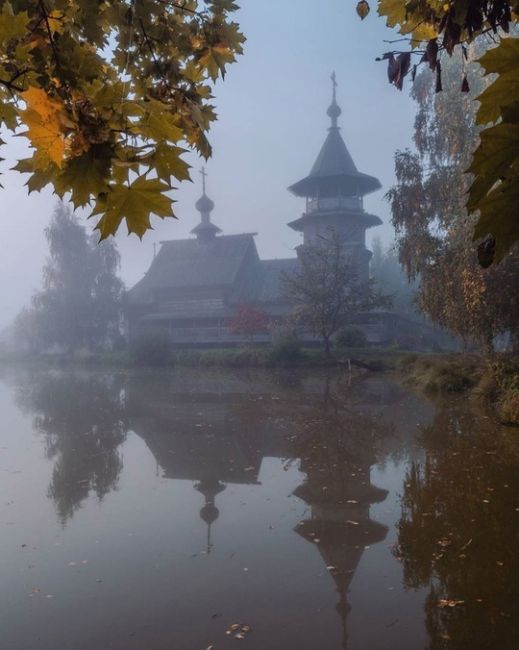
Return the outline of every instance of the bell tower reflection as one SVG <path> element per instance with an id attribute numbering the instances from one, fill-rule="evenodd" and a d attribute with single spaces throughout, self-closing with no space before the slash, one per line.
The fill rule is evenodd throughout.
<path id="1" fill-rule="evenodd" d="M 374 486 L 370 479 L 370 467 L 376 461 L 373 444 L 366 433 L 376 425 L 371 418 L 351 412 L 341 412 L 330 395 L 326 393 L 324 408 L 311 419 L 313 425 L 306 428 L 299 440 L 298 453 L 301 459 L 300 470 L 306 474 L 306 479 L 293 493 L 309 506 L 310 515 L 296 526 L 295 531 L 299 535 L 316 546 L 335 584 L 338 595 L 337 611 L 342 622 L 342 648 L 346 649 L 348 644 L 347 619 L 351 606 L 348 601 L 350 585 L 363 554 L 368 547 L 384 540 L 388 531 L 387 527 L 370 518 L 370 505 L 385 501 L 388 491 Z"/>
<path id="2" fill-rule="evenodd" d="M 216 478 L 204 478 L 195 484 L 195 489 L 202 493 L 205 498 L 205 503 L 200 512 L 200 517 L 207 525 L 207 539 L 206 548 L 207 554 L 210 554 L 213 545 L 211 539 L 211 526 L 219 518 L 219 511 L 215 504 L 215 497 L 227 487 Z"/>

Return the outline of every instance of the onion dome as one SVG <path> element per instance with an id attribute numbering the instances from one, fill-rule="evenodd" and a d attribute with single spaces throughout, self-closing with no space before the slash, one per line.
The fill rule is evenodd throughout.
<path id="1" fill-rule="evenodd" d="M 206 176 L 208 175 L 203 167 L 201 171 L 203 190 L 202 195 L 195 204 L 196 209 L 200 212 L 201 216 L 200 223 L 191 230 L 191 234 L 196 235 L 198 240 L 202 243 L 210 243 L 217 234 L 221 232 L 221 229 L 211 222 L 211 218 L 210 214 L 213 209 L 215 204 L 206 194 Z"/>

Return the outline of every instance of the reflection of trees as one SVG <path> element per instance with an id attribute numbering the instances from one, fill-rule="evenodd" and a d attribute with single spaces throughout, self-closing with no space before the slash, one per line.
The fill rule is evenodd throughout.
<path id="1" fill-rule="evenodd" d="M 399 530 L 399 544 L 397 552 L 403 561 L 405 580 L 408 587 L 415 588 L 428 585 L 430 590 L 426 606 L 427 625 L 430 636 L 430 649 L 475 649 L 502 650 L 519 647 L 519 630 L 512 617 L 519 604 L 519 565 L 517 551 L 517 495 L 519 491 L 519 444 L 516 431 L 498 427 L 487 419 L 477 418 L 460 404 L 439 411 L 434 423 L 423 431 L 422 442 L 426 450 L 425 461 L 412 463 L 406 477 Z M 465 601 L 451 607 L 443 601 Z"/>
<path id="2" fill-rule="evenodd" d="M 301 470 L 307 474 L 304 483 L 293 492 L 308 504 L 311 510 L 311 516 L 298 524 L 296 532 L 308 541 L 315 544 L 334 581 L 338 594 L 337 610 L 342 620 L 343 649 L 347 647 L 346 619 L 350 609 L 347 596 L 352 578 L 366 547 L 383 540 L 388 532 L 386 527 L 370 519 L 370 505 L 384 500 L 388 492 L 371 484 L 370 468 L 377 460 L 376 448 L 384 437 L 391 434 L 391 428 L 381 424 L 371 415 L 360 408 L 352 395 L 348 396 L 336 382 L 332 385 L 326 380 L 322 401 L 302 413 L 299 426 L 300 432 L 293 440 L 294 456 L 301 457 Z"/>
<path id="3" fill-rule="evenodd" d="M 38 374 L 19 390 L 19 402 L 24 409 L 34 414 L 34 428 L 45 435 L 46 456 L 55 461 L 48 496 L 53 499 L 60 519 L 65 523 L 92 490 L 100 500 L 111 490 L 115 488 L 123 465 L 122 457 L 118 450 L 119 445 L 125 440 L 126 432 L 122 383 L 118 377 L 47 373 Z"/>

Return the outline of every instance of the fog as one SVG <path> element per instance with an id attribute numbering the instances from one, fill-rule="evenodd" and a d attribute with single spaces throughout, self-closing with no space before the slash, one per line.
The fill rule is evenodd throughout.
<path id="1" fill-rule="evenodd" d="M 374 60 L 387 48 L 383 41 L 396 36 L 373 11 L 362 23 L 355 13 L 354 4 L 336 0 L 318 3 L 308 0 L 270 2 L 243 0 L 236 16 L 247 38 L 244 55 L 229 69 L 225 81 L 216 83 L 214 101 L 219 117 L 208 135 L 215 152 L 207 164 L 207 193 L 216 203 L 212 218 L 224 233 L 258 232 L 256 241 L 261 258 L 290 257 L 301 239 L 286 225 L 304 211 L 303 201 L 291 195 L 285 188 L 308 173 L 326 136 L 329 119 L 326 114 L 331 94 L 330 74 L 335 69 L 338 83 L 337 98 L 342 110 L 340 121 L 342 135 L 359 170 L 379 178 L 383 188 L 365 198 L 365 210 L 380 216 L 385 224 L 369 231 L 369 238 L 377 235 L 387 242 L 392 238 L 389 209 L 383 197 L 393 180 L 393 152 L 410 145 L 414 107 L 405 89 L 401 94 L 387 83 L 385 65 Z M 45 228 L 57 199 L 48 190 L 28 196 L 23 175 L 7 170 L 23 152 L 24 139 L 13 138 L 4 146 L 1 183 L 2 231 L 0 329 L 9 324 L 39 286 L 46 253 Z M 142 277 L 152 258 L 154 242 L 185 237 L 200 219 L 193 205 L 202 191 L 198 170 L 204 162 L 191 153 L 193 183 L 183 183 L 175 193 L 177 220 L 153 219 L 153 229 L 142 240 L 125 234 L 123 226 L 116 240 L 122 256 L 122 277 L 128 287 Z M 86 220 L 87 210 L 80 217 Z"/>

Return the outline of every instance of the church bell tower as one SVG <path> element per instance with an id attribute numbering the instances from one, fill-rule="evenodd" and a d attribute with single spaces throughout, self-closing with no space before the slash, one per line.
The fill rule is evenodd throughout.
<path id="1" fill-rule="evenodd" d="M 287 224 L 292 228 L 303 233 L 303 245 L 310 245 L 317 242 L 319 237 L 325 237 L 332 231 L 340 235 L 350 252 L 359 280 L 365 282 L 369 277 L 369 262 L 372 257 L 365 244 L 365 234 L 367 229 L 382 224 L 381 218 L 364 211 L 363 197 L 368 194 L 381 188 L 379 180 L 374 177 L 358 171 L 340 133 L 338 120 L 342 112 L 336 100 L 337 83 L 334 72 L 331 77 L 332 81 L 332 101 L 327 111 L 331 121 L 326 139 L 308 176 L 287 188 L 295 195 L 306 199 L 306 209 L 300 218 Z"/>

